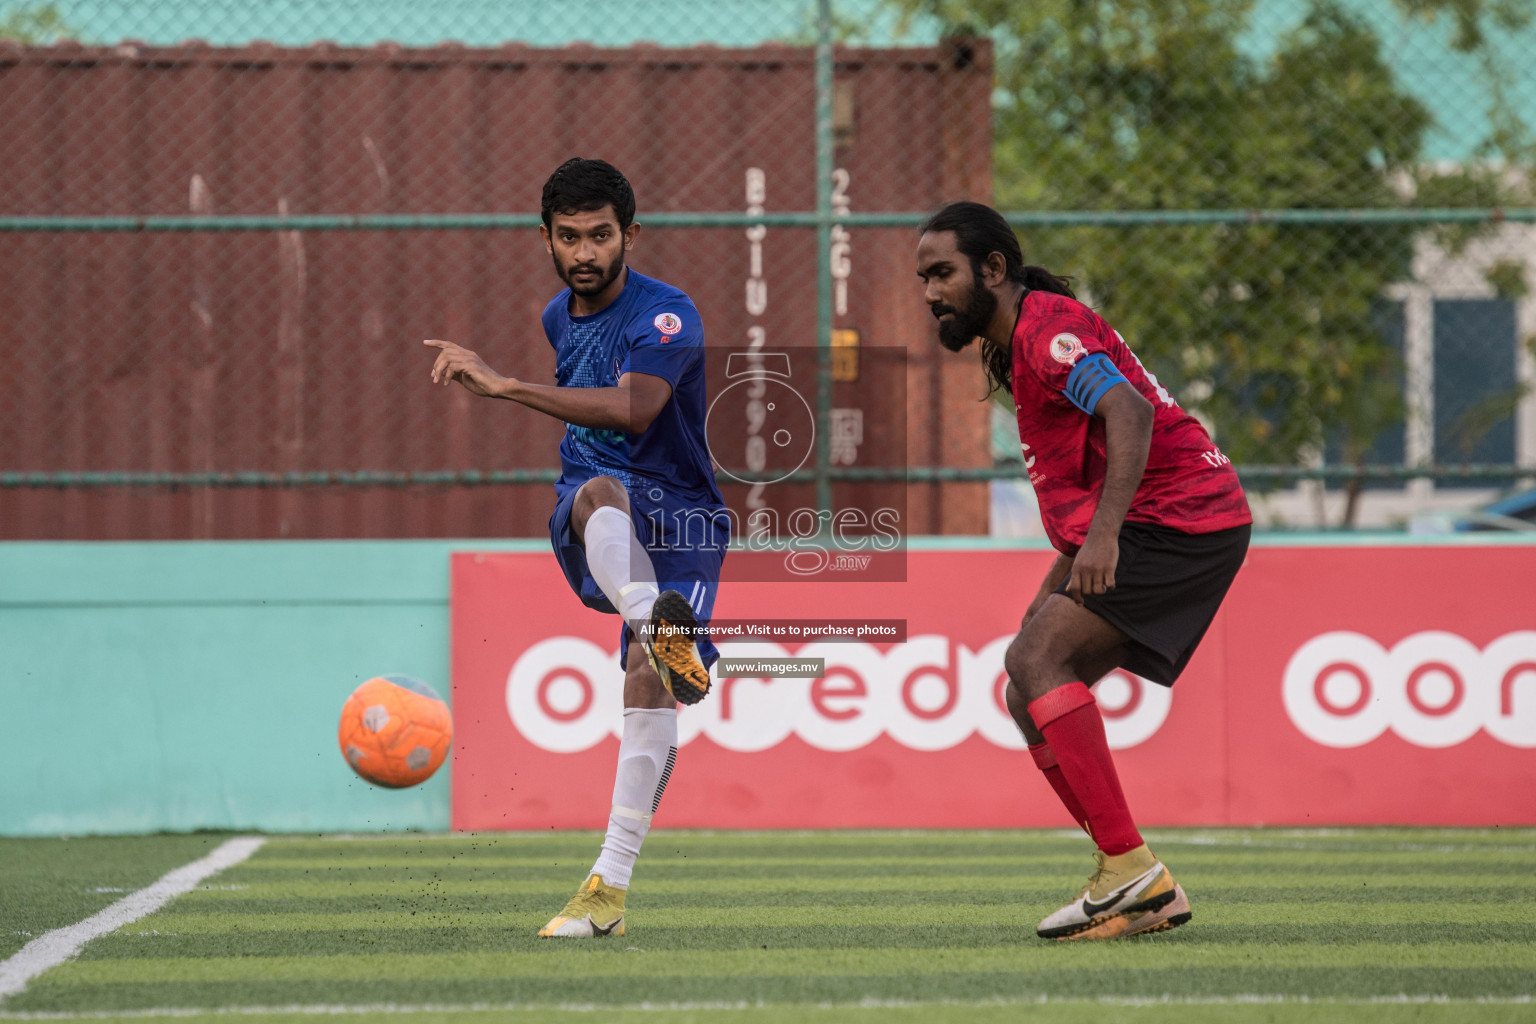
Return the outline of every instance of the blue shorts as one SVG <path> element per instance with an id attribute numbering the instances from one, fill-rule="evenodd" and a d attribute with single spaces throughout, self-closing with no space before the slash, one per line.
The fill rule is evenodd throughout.
<path id="1" fill-rule="evenodd" d="M 688 601 L 701 625 L 707 625 L 712 613 L 730 533 L 724 507 L 689 501 L 667 493 L 658 487 L 641 490 L 628 488 L 631 521 L 655 568 L 659 590 L 675 590 Z M 552 546 L 570 587 L 587 606 L 606 613 L 619 614 L 590 573 L 583 546 L 571 529 L 570 517 L 576 493 L 583 481 L 556 484 L 557 503 L 548 524 Z M 720 653 L 708 636 L 697 644 L 703 665 L 712 667 Z M 621 622 L 619 661 L 625 667 L 631 631 Z"/>

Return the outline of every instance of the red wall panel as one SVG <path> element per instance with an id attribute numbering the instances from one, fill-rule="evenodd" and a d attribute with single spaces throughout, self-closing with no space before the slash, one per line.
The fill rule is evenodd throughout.
<path id="1" fill-rule="evenodd" d="M 1124 787 L 1137 821 L 1149 825 L 1536 824 L 1536 607 L 1506 597 L 1526 592 L 1536 573 L 1536 546 L 1448 548 L 1254 548 L 1199 652 L 1171 691 L 1117 672 L 1095 687 Z M 904 619 L 905 644 L 721 645 L 725 655 L 826 657 L 827 681 L 721 679 L 705 702 L 679 712 L 681 750 L 658 820 L 672 826 L 737 828 L 1070 826 L 998 700 L 1003 651 L 1052 556 L 1044 551 L 911 552 L 904 584 L 732 583 L 730 559 L 715 610 L 716 619 Z M 452 806 L 455 829 L 592 827 L 606 818 L 622 715 L 616 619 L 585 609 L 569 592 L 552 557 L 538 554 L 459 554 L 453 562 L 452 665 L 456 738 Z"/>

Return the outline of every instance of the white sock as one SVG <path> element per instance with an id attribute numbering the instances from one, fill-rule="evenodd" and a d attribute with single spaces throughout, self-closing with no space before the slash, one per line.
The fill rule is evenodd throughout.
<path id="1" fill-rule="evenodd" d="M 627 889 L 636 858 L 675 764 L 678 732 L 675 709 L 626 708 L 624 718 L 610 820 L 601 853 L 592 868 L 608 885 Z"/>
<path id="2" fill-rule="evenodd" d="M 604 505 L 595 510 L 587 521 L 583 537 L 589 571 L 605 595 L 627 623 L 647 623 L 659 592 L 654 569 L 648 554 L 636 535 L 629 514 L 616 507 Z"/>

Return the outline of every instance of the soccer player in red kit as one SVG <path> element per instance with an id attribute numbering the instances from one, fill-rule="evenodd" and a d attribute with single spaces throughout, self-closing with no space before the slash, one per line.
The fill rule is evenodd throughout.
<path id="1" fill-rule="evenodd" d="M 1193 654 L 1245 557 L 1252 519 L 1236 473 L 1198 421 L 1180 408 L 1109 324 L 1075 298 L 1066 280 L 1024 262 L 1017 236 L 997 211 L 976 202 L 950 204 L 924 223 L 916 266 L 943 345 L 956 353 L 978 338 L 989 389 L 1007 389 L 1013 396 L 1025 462 L 1048 536 L 1059 554 L 1024 614 L 1021 628 L 1005 655 L 1008 706 L 1044 776 L 1074 819 L 1095 841 L 1097 868 L 1076 900 L 1042 920 L 1037 934 L 1054 939 L 1104 939 L 1163 930 L 1190 920 L 1188 897 L 1143 841 L 1128 809 L 1090 686 L 1117 667 L 1170 687 Z"/>

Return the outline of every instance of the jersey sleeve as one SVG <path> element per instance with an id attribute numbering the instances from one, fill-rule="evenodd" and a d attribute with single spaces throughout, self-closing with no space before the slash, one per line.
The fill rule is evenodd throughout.
<path id="1" fill-rule="evenodd" d="M 558 326 L 560 310 L 564 305 L 566 292 L 563 292 L 546 305 L 541 317 L 541 321 L 547 340 L 552 348 L 558 347 Z"/>
<path id="2" fill-rule="evenodd" d="M 622 372 L 638 372 L 666 379 L 675 391 L 682 379 L 703 361 L 704 353 L 704 336 L 700 316 L 690 302 L 664 301 L 652 305 L 632 320 L 627 329 L 628 352 L 622 367 Z"/>
<path id="3" fill-rule="evenodd" d="M 1021 336 L 1014 358 L 1022 359 L 1031 374 L 1042 383 L 1053 399 L 1064 405 L 1070 404 L 1087 414 L 1092 415 L 1104 393 L 1126 379 L 1113 361 L 1110 348 L 1092 321 L 1068 315 L 1043 317 Z"/>

